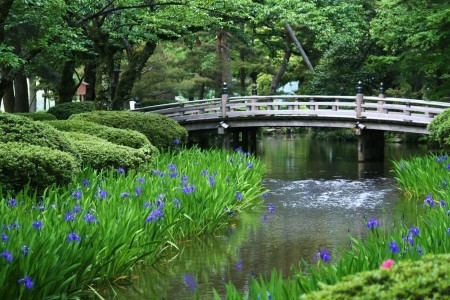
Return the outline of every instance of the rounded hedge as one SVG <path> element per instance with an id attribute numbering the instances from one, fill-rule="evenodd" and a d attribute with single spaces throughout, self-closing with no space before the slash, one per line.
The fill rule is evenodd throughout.
<path id="1" fill-rule="evenodd" d="M 92 101 L 83 101 L 81 102 L 69 102 L 58 104 L 48 109 L 48 113 L 54 115 L 57 119 L 62 120 L 68 119 L 71 115 L 87 112 L 93 111 L 95 109 L 94 102 Z"/>
<path id="2" fill-rule="evenodd" d="M 98 170 L 112 167 L 115 168 L 122 167 L 125 169 L 136 168 L 143 164 L 151 162 L 153 151 L 149 148 L 145 148 L 135 149 L 130 147 L 114 144 L 98 137 L 82 133 L 74 132 L 65 132 L 64 134 L 70 139 L 76 152 L 81 157 L 82 165 L 87 165 Z"/>
<path id="3" fill-rule="evenodd" d="M 30 190 L 41 192 L 47 187 L 53 184 L 61 185 L 68 184 L 78 170 L 78 165 L 74 157 L 68 153 L 46 147 L 39 146 L 21 142 L 10 142 L 6 143 L 0 143 L 0 184 L 2 187 L 2 192 L 20 192 L 28 183 Z"/>
<path id="4" fill-rule="evenodd" d="M 450 109 L 446 109 L 443 113 L 437 115 L 427 127 L 427 129 L 430 133 L 429 138 L 432 141 L 437 142 L 442 145 L 450 146 Z"/>
<path id="5" fill-rule="evenodd" d="M 35 121 L 58 120 L 57 119 L 54 115 L 42 111 L 40 112 L 21 113 L 13 113 L 16 115 L 23 116 L 31 119 Z"/>
<path id="6" fill-rule="evenodd" d="M 449 299 L 450 291 L 450 254 L 441 254 L 439 255 L 428 255 L 417 261 L 401 261 L 393 265 L 391 269 L 378 270 L 363 272 L 346 277 L 340 282 L 334 285 L 324 286 L 323 290 L 305 295 L 300 299 L 334 299 L 332 300 L 346 299 Z"/>
<path id="7" fill-rule="evenodd" d="M 183 127 L 173 120 L 167 117 L 158 114 L 126 111 L 92 111 L 94 112 L 83 113 L 71 116 L 70 120 L 81 120 L 94 122 L 99 124 L 117 128 L 134 130 L 143 133 L 156 148 L 161 149 L 166 149 L 174 146 L 174 141 L 178 140 L 181 142 L 185 142 L 187 138 L 187 132 Z"/>
<path id="8" fill-rule="evenodd" d="M 23 142 L 31 144 L 55 149 L 66 152 L 73 152 L 73 151 L 70 141 L 65 137 L 63 133 L 57 130 L 50 125 L 38 121 L 34 121 L 28 118 L 17 115 L 5 113 L 0 113 L 0 137 L 0 143 L 15 142 Z"/>
<path id="9" fill-rule="evenodd" d="M 120 129 L 102 125 L 92 122 L 77 120 L 58 120 L 54 121 L 50 121 L 46 122 L 54 127 L 58 130 L 68 132 L 78 132 L 96 136 L 115 144 L 126 146 L 133 148 L 151 147 L 151 144 L 145 135 L 136 131 L 125 129 Z"/>

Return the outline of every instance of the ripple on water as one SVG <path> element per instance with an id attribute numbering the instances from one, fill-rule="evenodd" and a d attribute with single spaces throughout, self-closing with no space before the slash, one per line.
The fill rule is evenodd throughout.
<path id="1" fill-rule="evenodd" d="M 386 195 L 396 192 L 392 181 L 384 178 L 379 179 L 367 179 L 359 181 L 340 179 L 326 180 L 302 180 L 298 181 L 268 180 L 265 184 L 270 189 L 273 196 L 279 200 L 278 205 L 288 208 L 300 208 L 298 207 L 329 209 L 333 208 L 348 209 L 352 209 L 365 208 L 372 209 L 383 204 L 386 200 Z"/>

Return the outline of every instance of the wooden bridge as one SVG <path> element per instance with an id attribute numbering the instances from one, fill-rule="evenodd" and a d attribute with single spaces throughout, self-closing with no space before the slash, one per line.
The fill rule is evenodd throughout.
<path id="1" fill-rule="evenodd" d="M 383 148 L 379 149 L 378 145 L 383 140 L 383 131 L 404 132 L 423 134 L 428 134 L 427 127 L 434 117 L 450 107 L 450 103 L 411 99 L 395 98 L 386 98 L 382 93 L 377 97 L 365 96 L 360 92 L 355 96 L 287 95 L 228 97 L 226 90 L 221 98 L 208 99 L 145 107 L 134 109 L 138 111 L 149 112 L 161 114 L 171 118 L 190 131 L 203 130 L 218 130 L 219 134 L 234 134 L 233 140 L 242 139 L 244 148 L 250 140 L 250 148 L 255 148 L 256 134 L 256 128 L 263 127 L 314 127 L 353 128 L 359 138 L 360 160 L 362 161 L 382 155 Z M 377 149 L 374 154 L 367 153 L 370 148 L 372 153 L 375 147 Z"/>

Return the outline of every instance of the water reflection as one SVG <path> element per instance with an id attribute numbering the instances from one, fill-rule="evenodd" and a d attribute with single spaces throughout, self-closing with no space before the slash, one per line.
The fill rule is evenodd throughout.
<path id="1" fill-rule="evenodd" d="M 398 222 L 415 224 L 416 212 L 414 203 L 402 198 L 389 171 L 392 167 L 391 160 L 426 152 L 426 148 L 415 145 L 410 147 L 403 145 L 385 145 L 385 162 L 361 164 L 357 162 L 357 146 L 353 143 L 328 142 L 312 140 L 307 137 L 284 139 L 268 137 L 259 142 L 258 149 L 261 158 L 268 169 L 264 184 L 270 190 L 269 197 L 261 208 L 243 215 L 231 225 L 229 231 L 215 237 L 187 242 L 176 258 L 168 260 L 169 256 L 154 268 L 148 267 L 137 268 L 136 273 L 139 279 L 135 283 L 132 291 L 120 292 L 116 299 L 212 299 L 214 288 L 219 294 L 224 295 L 226 283 L 232 282 L 239 290 L 244 291 L 248 284 L 251 274 L 269 274 L 274 267 L 287 275 L 292 265 L 297 265 L 301 259 L 312 262 L 318 246 L 326 247 L 333 253 L 339 245 L 347 246 L 349 242 L 348 234 L 363 237 L 366 231 L 365 224 L 370 217 L 375 217 L 388 226 Z"/>

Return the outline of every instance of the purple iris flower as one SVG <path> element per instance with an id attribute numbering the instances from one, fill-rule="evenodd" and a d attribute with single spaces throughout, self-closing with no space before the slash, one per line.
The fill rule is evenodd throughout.
<path id="1" fill-rule="evenodd" d="M 89 187 L 90 185 L 90 183 L 88 179 L 84 179 L 83 178 L 82 183 L 84 187 Z"/>
<path id="2" fill-rule="evenodd" d="M 20 278 L 18 281 L 18 283 L 23 283 L 27 289 L 31 289 L 33 286 L 33 282 L 31 277 L 23 277 L 25 278 Z"/>
<path id="3" fill-rule="evenodd" d="M 11 262 L 13 259 L 12 254 L 8 251 L 7 250 L 3 251 L 0 255 L 1 256 L 3 256 L 6 260 L 7 261 Z"/>
<path id="4" fill-rule="evenodd" d="M 65 214 L 64 219 L 67 221 L 75 221 L 75 217 L 73 213 L 69 212 Z"/>
<path id="5" fill-rule="evenodd" d="M 238 201 L 242 200 L 243 196 L 242 193 L 238 192 L 237 192 L 235 196 L 235 197 Z"/>
<path id="6" fill-rule="evenodd" d="M 164 214 L 161 210 L 157 209 L 156 209 L 153 211 L 147 216 L 146 221 L 148 223 L 155 221 L 155 222 L 161 220 L 163 218 L 163 214 Z"/>
<path id="7" fill-rule="evenodd" d="M 9 200 L 8 200 L 6 204 L 7 204 L 7 206 L 17 207 L 16 206 L 18 205 L 16 200 L 17 199 L 13 198 Z"/>
<path id="8" fill-rule="evenodd" d="M 321 259 L 325 262 L 329 262 L 331 258 L 331 255 L 329 253 L 327 248 L 324 248 L 322 251 L 320 247 L 318 247 L 318 252 L 314 255 L 314 259 L 317 260 Z"/>
<path id="9" fill-rule="evenodd" d="M 366 227 L 370 229 L 374 228 L 378 228 L 380 225 L 377 219 L 373 218 L 370 218 L 367 224 L 366 223 Z"/>
<path id="10" fill-rule="evenodd" d="M 22 254 L 25 256 L 27 255 L 29 251 L 29 247 L 28 247 L 24 245 L 24 246 L 21 247 Z"/>
<path id="11" fill-rule="evenodd" d="M 393 254 L 398 253 L 400 250 L 398 246 L 395 241 L 391 241 L 389 244 L 389 246 Z"/>
<path id="12" fill-rule="evenodd" d="M 415 227 L 411 227 L 409 230 L 409 234 L 413 235 L 411 236 L 415 236 L 419 235 L 420 230 L 418 229 L 420 228 Z"/>
<path id="13" fill-rule="evenodd" d="M 79 235 L 74 232 L 73 232 L 69 234 L 67 238 L 67 242 L 75 241 L 79 241 L 77 242 L 81 241 L 81 237 Z"/>
<path id="14" fill-rule="evenodd" d="M 106 191 L 101 189 L 102 190 L 98 191 L 97 195 L 96 193 L 95 195 L 101 199 L 105 199 L 108 194 Z"/>
<path id="15" fill-rule="evenodd" d="M 76 200 L 80 200 L 82 196 L 82 191 L 80 190 L 76 190 L 71 193 L 71 197 L 75 198 Z"/>
<path id="16" fill-rule="evenodd" d="M 33 222 L 32 227 L 37 229 L 41 229 L 43 225 L 42 224 L 42 220 L 38 220 L 38 221 Z"/>
<path id="17" fill-rule="evenodd" d="M 89 223 L 97 222 L 96 218 L 91 214 L 87 213 L 89 214 L 86 214 L 83 218 L 83 220 Z"/>

